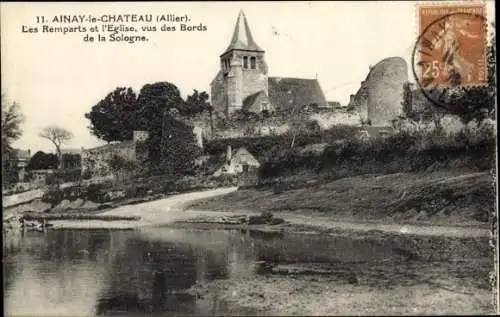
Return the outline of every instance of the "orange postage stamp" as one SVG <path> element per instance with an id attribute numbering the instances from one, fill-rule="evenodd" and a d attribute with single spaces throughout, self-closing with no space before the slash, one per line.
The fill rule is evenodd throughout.
<path id="1" fill-rule="evenodd" d="M 450 2 L 446 4 L 434 5 L 421 5 L 417 6 L 418 14 L 419 37 L 416 47 L 414 57 L 415 72 L 420 86 L 424 89 L 443 88 L 450 88 L 460 86 L 483 85 L 487 84 L 486 48 L 487 40 L 486 9 L 483 3 L 460 4 Z"/>

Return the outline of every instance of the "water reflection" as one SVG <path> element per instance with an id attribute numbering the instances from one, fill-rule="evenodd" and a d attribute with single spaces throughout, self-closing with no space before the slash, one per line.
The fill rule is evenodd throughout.
<path id="1" fill-rule="evenodd" d="M 46 234 L 42 233 L 27 233 L 23 236 L 16 236 L 4 237 L 4 281 L 4 297 L 5 301 L 4 312 L 7 315 L 37 316 L 42 315 L 73 315 L 78 311 L 78 315 L 87 316 L 95 315 L 94 304 L 97 300 L 102 287 L 102 281 L 106 274 L 106 267 L 96 255 L 104 251 L 104 247 L 94 250 L 90 247 L 99 236 L 84 232 L 75 233 L 67 232 L 51 232 Z M 94 251 L 91 255 L 88 250 Z"/>
<path id="2" fill-rule="evenodd" d="M 167 228 L 152 228 L 145 230 L 133 231 L 85 230 L 59 230 L 4 237 L 4 283 L 5 315 L 41 316 L 58 315 L 75 316 L 160 314 L 205 315 L 238 314 L 227 309 L 224 302 L 211 301 L 187 294 L 186 290 L 199 281 L 219 279 L 238 279 L 262 272 L 258 262 L 275 263 L 328 263 L 340 270 L 350 270 L 353 263 L 372 263 L 389 260 L 396 261 L 400 255 L 393 246 L 379 239 L 358 239 L 351 237 L 329 237 L 310 235 L 258 235 L 249 231 L 171 229 Z M 238 313 L 248 314 L 257 313 L 247 311 Z"/>

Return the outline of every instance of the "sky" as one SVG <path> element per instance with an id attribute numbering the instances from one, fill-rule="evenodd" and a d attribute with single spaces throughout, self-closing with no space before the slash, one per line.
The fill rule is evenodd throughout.
<path id="1" fill-rule="evenodd" d="M 210 92 L 209 84 L 219 69 L 219 56 L 229 44 L 239 11 L 244 10 L 255 42 L 266 51 L 265 59 L 269 67 L 269 76 L 317 78 L 328 100 L 348 104 L 350 94 L 355 94 L 367 74 L 369 67 L 387 57 L 400 56 L 411 65 L 411 54 L 418 35 L 415 1 L 352 2 L 176 2 L 52 3 L 1 3 L 1 66 L 2 92 L 8 100 L 18 102 L 24 114 L 23 135 L 13 146 L 24 149 L 54 151 L 50 141 L 38 137 L 38 131 L 45 126 L 56 124 L 72 132 L 75 138 L 63 147 L 70 148 L 93 147 L 104 143 L 90 134 L 88 121 L 84 116 L 96 103 L 117 87 L 131 87 L 137 91 L 145 84 L 163 81 L 174 83 L 185 97 L 195 89 Z M 83 36 L 88 33 L 44 33 L 36 20 L 37 15 L 51 21 L 57 15 L 94 15 L 143 14 L 188 16 L 191 20 L 187 25 L 205 25 L 207 31 L 142 32 L 150 41 L 131 44 L 122 42 L 83 42 Z M 486 1 L 489 19 L 494 16 L 494 1 Z M 104 23 L 83 22 L 82 27 L 100 26 Z M 39 33 L 21 32 L 25 29 L 39 27 Z M 50 23 L 51 26 L 67 27 L 80 25 Z M 123 23 L 138 28 L 149 23 Z M 159 27 L 164 23 L 150 23 Z M 409 80 L 413 77 L 409 69 Z"/>

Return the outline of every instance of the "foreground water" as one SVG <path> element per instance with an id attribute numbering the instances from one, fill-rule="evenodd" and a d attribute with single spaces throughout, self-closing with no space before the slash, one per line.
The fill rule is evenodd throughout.
<path id="1" fill-rule="evenodd" d="M 479 250 L 476 245 L 485 245 L 477 240 L 459 242 L 444 240 L 433 243 L 441 249 L 433 251 L 427 245 L 429 241 L 400 238 L 398 243 L 382 238 L 361 238 L 357 236 L 328 236 L 296 234 L 267 234 L 242 230 L 206 230 L 159 228 L 151 228 L 136 231 L 88 230 L 55 230 L 44 232 L 29 232 L 12 236 L 4 236 L 4 306 L 6 315 L 45 316 L 57 315 L 76 316 L 107 315 L 112 316 L 153 314 L 158 315 L 226 315 L 263 313 L 249 308 L 235 309 L 213 296 L 208 299 L 186 291 L 196 283 L 220 280 L 246 280 L 265 274 L 262 269 L 262 261 L 272 265 L 285 264 L 326 264 L 340 272 L 359 270 L 359 274 L 370 274 L 373 284 L 393 283 L 394 272 L 403 272 L 396 278 L 418 283 L 419 273 L 453 274 L 459 282 L 471 280 L 480 284 L 479 287 L 488 287 L 487 268 L 490 256 L 486 248 Z M 353 274 L 345 276 L 345 283 L 352 283 Z M 430 253 L 423 253 L 427 248 Z M 475 250 L 472 255 L 468 250 Z"/>

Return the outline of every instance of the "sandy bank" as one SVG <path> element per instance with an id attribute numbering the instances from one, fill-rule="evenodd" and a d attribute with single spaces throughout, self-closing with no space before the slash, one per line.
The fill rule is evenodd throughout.
<path id="1" fill-rule="evenodd" d="M 170 196 L 162 199 L 136 204 L 122 206 L 102 212 L 100 216 L 140 217 L 139 221 L 106 221 L 94 220 L 76 221 L 58 220 L 50 222 L 55 229 L 62 228 L 88 228 L 133 229 L 147 227 L 153 227 L 165 225 L 176 221 L 198 217 L 200 216 L 200 212 L 189 212 L 185 211 L 185 205 L 196 200 L 211 198 L 215 196 L 228 194 L 238 189 L 235 187 L 234 187 L 188 193 Z"/>
<path id="2" fill-rule="evenodd" d="M 438 278 L 432 269 L 421 268 L 419 277 L 415 279 L 405 278 L 405 270 L 395 270 L 391 273 L 381 265 L 372 265 L 371 267 L 356 271 L 356 280 L 352 281 L 341 273 L 328 275 L 267 275 L 237 280 L 221 280 L 208 283 L 199 283 L 191 288 L 190 292 L 208 300 L 216 299 L 225 301 L 236 311 L 243 307 L 253 308 L 265 315 L 294 315 L 317 316 L 340 315 L 398 315 L 407 314 L 414 315 L 423 314 L 427 315 L 456 314 L 490 314 L 494 311 L 492 303 L 491 291 L 474 284 L 471 276 L 465 281 L 444 272 Z"/>

